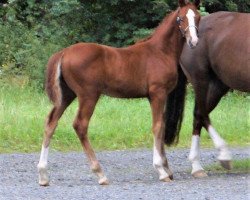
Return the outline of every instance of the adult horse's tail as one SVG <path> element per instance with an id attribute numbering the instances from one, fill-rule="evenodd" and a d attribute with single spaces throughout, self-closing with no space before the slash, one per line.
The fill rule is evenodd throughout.
<path id="1" fill-rule="evenodd" d="M 165 143 L 169 146 L 174 143 L 178 143 L 179 138 L 179 134 L 183 117 L 183 114 L 185 102 L 186 89 L 187 79 L 182 70 L 180 64 L 178 67 L 178 82 L 175 88 L 168 96 L 166 108 L 165 125 Z"/>
<path id="2" fill-rule="evenodd" d="M 51 56 L 48 62 L 47 67 L 46 74 L 46 78 L 45 89 L 50 100 L 54 105 L 55 106 L 59 106 L 63 103 L 71 101 L 75 98 L 75 95 L 65 82 L 61 72 L 62 61 L 63 57 L 63 51 L 60 51 Z"/>

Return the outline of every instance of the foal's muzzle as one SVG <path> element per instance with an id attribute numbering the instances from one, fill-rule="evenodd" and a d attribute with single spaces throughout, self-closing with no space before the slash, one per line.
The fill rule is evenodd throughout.
<path id="1" fill-rule="evenodd" d="M 194 38 L 194 40 L 192 37 L 188 37 L 190 38 L 187 38 L 187 42 L 188 46 L 192 49 L 196 47 L 198 44 L 198 38 Z"/>

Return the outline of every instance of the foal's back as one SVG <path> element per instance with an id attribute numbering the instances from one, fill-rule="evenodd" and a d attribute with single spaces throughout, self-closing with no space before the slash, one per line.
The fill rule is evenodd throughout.
<path id="1" fill-rule="evenodd" d="M 176 76 L 166 77 L 170 74 L 176 74 L 176 70 L 169 57 L 155 50 L 150 42 L 143 42 L 124 48 L 118 48 L 91 43 L 79 43 L 71 46 L 63 50 L 63 56 L 61 68 L 63 77 L 69 87 L 78 95 L 83 90 L 83 86 L 85 92 L 89 90 L 91 92 L 95 91 L 100 94 L 104 94 L 116 97 L 128 98 L 147 97 L 149 94 L 149 87 L 152 82 L 160 82 L 164 85 L 168 84 L 173 78 L 175 83 Z M 166 65 L 170 63 L 170 67 Z M 160 69 L 162 73 L 158 73 Z"/>
<path id="2" fill-rule="evenodd" d="M 221 81 L 226 85 L 231 88 L 243 91 L 250 91 L 250 19 L 250 14 L 242 13 L 222 12 L 218 12 L 202 18 L 199 28 L 200 39 L 199 44 L 193 51 L 189 51 L 186 44 L 183 50 L 181 60 L 185 71 L 193 73 L 192 71 L 199 70 L 204 73 L 208 73 L 211 69 Z"/>

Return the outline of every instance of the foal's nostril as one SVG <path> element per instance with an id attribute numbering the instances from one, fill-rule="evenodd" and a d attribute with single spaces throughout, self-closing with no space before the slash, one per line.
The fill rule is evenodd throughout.
<path id="1" fill-rule="evenodd" d="M 190 48 L 193 48 L 195 46 L 193 45 L 191 40 L 189 40 L 189 44 Z"/>
<path id="2" fill-rule="evenodd" d="M 188 44 L 190 48 L 194 48 L 198 45 L 199 39 L 197 37 L 195 38 L 190 37 L 188 41 Z"/>

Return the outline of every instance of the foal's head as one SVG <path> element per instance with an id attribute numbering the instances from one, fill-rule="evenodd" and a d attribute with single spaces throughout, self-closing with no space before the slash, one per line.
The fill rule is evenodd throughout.
<path id="1" fill-rule="evenodd" d="M 189 0 L 179 0 L 179 5 L 180 7 L 178 11 L 177 23 L 182 34 L 182 36 L 186 38 L 186 41 L 190 48 L 193 48 L 197 46 L 198 42 L 198 35 L 197 37 L 198 26 L 200 19 L 200 15 L 197 9 L 200 3 L 200 0 L 195 0 L 194 3 L 189 2 Z"/>

